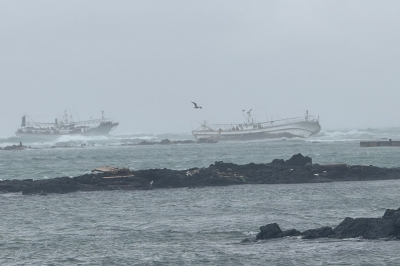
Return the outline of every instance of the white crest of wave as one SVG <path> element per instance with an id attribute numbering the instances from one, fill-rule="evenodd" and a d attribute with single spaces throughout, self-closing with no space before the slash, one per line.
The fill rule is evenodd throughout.
<path id="1" fill-rule="evenodd" d="M 141 134 L 121 134 L 117 135 L 113 135 L 109 137 L 112 137 L 114 139 L 124 139 L 128 140 L 130 139 L 134 140 L 135 139 L 148 140 L 152 140 L 157 139 L 157 136 L 153 135 Z"/>
<path id="2" fill-rule="evenodd" d="M 356 137 L 364 135 L 375 136 L 376 136 L 376 134 L 366 131 L 359 130 L 357 129 L 352 129 L 354 130 L 344 131 L 331 131 L 321 130 L 321 131 L 317 136 L 337 137 L 343 137 L 343 136 L 347 137 L 352 136 Z"/>
<path id="3" fill-rule="evenodd" d="M 47 142 L 40 141 L 42 142 L 34 142 L 30 144 L 27 144 L 27 146 L 38 148 L 43 147 L 53 146 L 54 144 L 54 142 L 45 141 Z"/>
<path id="4" fill-rule="evenodd" d="M 19 143 L 13 142 L 4 142 L 0 144 L 0 147 L 4 147 L 8 146 L 19 145 Z"/>
<path id="5" fill-rule="evenodd" d="M 75 135 L 63 135 L 56 139 L 56 143 L 61 142 L 66 142 L 83 141 L 97 141 L 106 140 L 109 138 L 106 136 L 93 136 Z"/>
<path id="6" fill-rule="evenodd" d="M 336 141 L 348 141 L 366 139 L 376 139 L 381 137 L 385 137 L 387 135 L 384 133 L 375 133 L 364 130 L 354 129 L 353 130 L 339 131 L 332 131 L 322 130 L 316 135 L 311 138 L 315 140 Z"/>

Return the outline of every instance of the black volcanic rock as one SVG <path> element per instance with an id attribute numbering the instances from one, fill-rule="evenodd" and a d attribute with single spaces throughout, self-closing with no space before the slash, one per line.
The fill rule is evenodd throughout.
<path id="1" fill-rule="evenodd" d="M 297 236 L 301 235 L 301 232 L 295 229 L 292 229 L 284 231 L 282 233 L 277 236 L 279 237 L 286 237 Z"/>
<path id="2" fill-rule="evenodd" d="M 394 233 L 395 229 L 394 225 L 394 221 L 389 219 L 373 218 L 358 218 L 354 219 L 347 216 L 334 230 L 336 238 L 351 238 L 362 237 L 366 239 L 376 239 L 388 237 Z"/>
<path id="3" fill-rule="evenodd" d="M 286 165 L 291 166 L 304 166 L 308 163 L 311 163 L 312 165 L 312 160 L 311 158 L 307 156 L 303 156 L 303 155 L 299 153 L 299 154 L 294 155 L 288 160 L 286 160 Z"/>
<path id="4" fill-rule="evenodd" d="M 301 235 L 303 239 L 330 238 L 342 239 L 347 238 L 356 238 L 360 237 L 366 239 L 400 239 L 400 207 L 396 210 L 392 209 L 387 209 L 384 215 L 380 218 L 355 218 L 346 217 L 338 226 L 333 229 L 328 226 L 326 226 L 314 229 L 310 229 L 303 232 L 300 232 L 294 229 L 282 231 L 277 223 L 271 223 L 260 227 L 260 233 L 258 233 L 255 240 L 278 238 L 289 236 L 297 236 Z"/>
<path id="5" fill-rule="evenodd" d="M 281 236 L 282 235 L 282 231 L 277 223 L 273 223 L 262 226 L 261 225 L 260 230 L 261 232 L 257 234 L 256 238 L 257 240 L 262 239 L 266 239 L 277 238 Z"/>
<path id="6" fill-rule="evenodd" d="M 400 208 L 396 210 L 392 209 L 387 209 L 382 217 L 382 219 L 395 219 L 400 218 Z"/>
<path id="7" fill-rule="evenodd" d="M 160 144 L 171 144 L 172 142 L 168 139 L 165 139 L 161 140 Z"/>
<path id="8" fill-rule="evenodd" d="M 285 160 L 281 159 L 275 159 L 270 163 L 272 164 L 276 164 L 281 166 L 285 166 L 286 164 Z"/>
<path id="9" fill-rule="evenodd" d="M 311 229 L 307 230 L 302 233 L 301 234 L 303 239 L 311 239 L 327 237 L 333 237 L 335 233 L 334 232 L 332 228 L 328 226 L 324 226 L 326 227 L 323 227 L 315 229 Z"/>
<path id="10" fill-rule="evenodd" d="M 28 147 L 21 144 L 19 145 L 15 145 L 7 146 L 1 149 L 4 150 L 23 150 L 28 148 Z"/>
<path id="11" fill-rule="evenodd" d="M 62 178 L 49 179 L 45 179 L 41 180 L 31 181 L 29 186 L 25 186 L 22 190 L 22 194 L 28 194 L 51 193 L 67 193 L 77 191 L 78 189 L 77 183 L 72 178 L 66 177 L 60 177 Z"/>
<path id="12" fill-rule="evenodd" d="M 103 172 L 99 171 L 70 178 L 55 179 L 26 181 L 20 180 L 8 180 L 0 181 L 0 189 L 2 193 L 10 192 L 39 193 L 43 190 L 47 193 L 65 193 L 80 190 L 90 191 L 97 190 L 130 189 L 128 190 L 141 189 L 174 188 L 187 187 L 221 186 L 247 184 L 285 184 L 316 183 L 342 181 L 381 180 L 400 179 L 400 168 L 379 168 L 379 167 L 341 164 L 321 165 L 311 163 L 311 158 L 300 154 L 296 154 L 286 161 L 277 158 L 270 163 L 250 163 L 242 165 L 228 162 L 218 161 L 208 167 L 198 168 L 191 168 L 186 170 L 154 169 L 138 170 L 133 172 L 126 168 L 119 169 L 110 167 L 105 168 L 114 170 Z M 395 215 L 400 215 L 389 212 L 386 216 Z"/>

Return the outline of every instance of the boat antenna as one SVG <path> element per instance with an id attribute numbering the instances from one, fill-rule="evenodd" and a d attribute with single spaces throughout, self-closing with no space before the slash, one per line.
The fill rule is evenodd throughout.
<path id="1" fill-rule="evenodd" d="M 251 117 L 251 113 L 252 109 L 250 109 L 247 113 L 247 122 L 250 123 L 250 119 L 252 120 Z M 254 122 L 252 121 L 251 121 L 252 124 Z"/>
<path id="2" fill-rule="evenodd" d="M 65 110 L 65 113 L 64 118 L 66 125 L 68 123 L 68 119 L 67 110 Z"/>

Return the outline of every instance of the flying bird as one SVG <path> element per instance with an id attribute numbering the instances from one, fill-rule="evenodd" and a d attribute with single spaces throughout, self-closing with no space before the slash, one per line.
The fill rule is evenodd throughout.
<path id="1" fill-rule="evenodd" d="M 191 102 L 194 104 L 194 108 L 198 109 L 197 108 L 203 109 L 202 108 L 201 106 L 196 106 L 198 105 L 194 102 Z"/>

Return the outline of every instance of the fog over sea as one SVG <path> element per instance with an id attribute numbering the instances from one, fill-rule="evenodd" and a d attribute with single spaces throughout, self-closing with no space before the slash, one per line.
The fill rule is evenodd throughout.
<path id="1" fill-rule="evenodd" d="M 397 179 L 388 181 L 342 182 L 314 184 L 250 185 L 188 189 L 159 189 L 148 191 L 109 191 L 40 195 L 1 194 L 0 265 L 246 265 L 399 265 L 400 257 L 399 253 L 400 241 L 349 239 L 340 240 L 331 239 L 303 240 L 297 237 L 292 237 L 247 244 L 239 243 L 246 238 L 254 238 L 262 225 L 275 222 L 284 230 L 295 228 L 301 231 L 326 225 L 335 227 L 346 217 L 381 217 L 386 208 L 400 208 L 400 183 Z M 240 164 L 251 163 L 268 163 L 276 158 L 288 160 L 293 154 L 301 153 L 312 158 L 314 163 L 326 164 L 341 163 L 390 167 L 400 167 L 400 147 L 361 148 L 359 142 L 363 140 L 400 140 L 400 128 L 323 131 L 308 139 L 282 139 L 239 142 L 220 142 L 213 144 L 133 145 L 143 141 L 180 140 L 195 140 L 190 134 L 133 134 L 102 136 L 65 136 L 48 138 L 4 136 L 0 138 L 0 147 L 22 143 L 30 148 L 23 150 L 0 150 L 0 179 L 41 179 L 85 174 L 100 166 L 128 167 L 132 170 L 156 168 L 185 169 L 196 167 L 207 167 L 216 161 L 230 162 Z"/>

